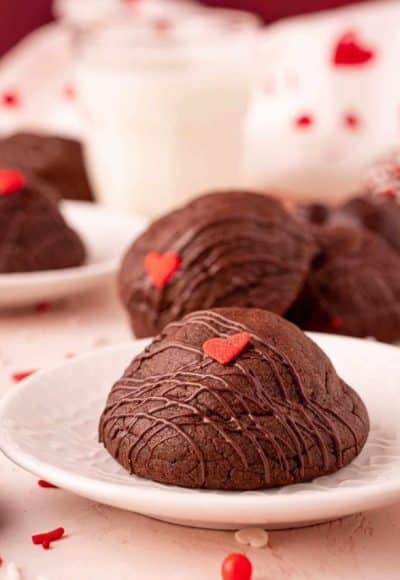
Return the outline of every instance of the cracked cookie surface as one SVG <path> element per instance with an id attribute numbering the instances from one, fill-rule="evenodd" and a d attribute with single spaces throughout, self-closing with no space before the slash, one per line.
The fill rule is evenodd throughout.
<path id="1" fill-rule="evenodd" d="M 369 430 L 368 414 L 363 403 L 355 391 L 341 380 L 326 355 L 295 326 L 275 314 L 258 309 L 226 308 L 192 312 L 182 320 L 168 325 L 143 353 L 137 356 L 112 388 L 100 421 L 99 429 L 100 439 L 113 457 L 132 473 L 159 482 L 194 488 L 233 490 L 261 489 L 307 481 L 336 471 L 353 460 L 363 447 Z M 241 332 L 249 333 L 249 342 L 229 363 L 221 364 L 207 355 L 203 348 L 205 341 L 216 337 L 225 338 Z"/>

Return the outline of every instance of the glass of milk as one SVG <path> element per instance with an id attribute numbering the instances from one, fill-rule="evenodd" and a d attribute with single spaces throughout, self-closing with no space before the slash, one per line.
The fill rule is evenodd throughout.
<path id="1" fill-rule="evenodd" d="M 197 194 L 212 189 L 237 188 L 242 185 L 243 161 L 243 126 L 252 84 L 255 46 L 258 22 L 251 16 L 229 10 L 180 10 L 163 17 L 143 13 L 121 18 L 110 18 L 108 24 L 96 27 L 86 32 L 79 47 L 76 71 L 78 100 L 84 125 L 84 150 L 90 177 L 99 201 L 113 208 L 151 216 L 155 216 L 181 204 Z"/>

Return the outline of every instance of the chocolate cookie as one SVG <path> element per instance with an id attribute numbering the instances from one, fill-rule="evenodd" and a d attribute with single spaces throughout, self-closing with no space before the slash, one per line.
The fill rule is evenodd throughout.
<path id="1" fill-rule="evenodd" d="M 156 334 L 168 323 L 194 310 L 222 306 L 261 307 L 279 313 L 285 312 L 294 300 L 306 277 L 315 248 L 310 235 L 297 220 L 287 212 L 279 201 L 267 196 L 246 192 L 223 192 L 205 195 L 156 221 L 132 244 L 123 261 L 119 277 L 120 294 L 129 314 L 133 330 L 138 338 Z"/>
<path id="2" fill-rule="evenodd" d="M 76 232 L 67 225 L 55 202 L 49 199 L 47 195 L 35 189 L 27 182 L 25 177 L 18 170 L 0 170 L 0 273 L 29 272 L 65 268 L 81 265 L 85 257 L 85 249 L 83 243 Z"/>
<path id="3" fill-rule="evenodd" d="M 55 199 L 62 198 L 84 200 L 93 200 L 93 196 L 84 165 L 81 144 L 76 140 L 53 135 L 28 133 L 17 133 L 0 140 L 0 167 L 12 167 L 21 170 L 27 177 L 30 183 L 38 182 L 37 187 L 46 192 Z"/>
<path id="4" fill-rule="evenodd" d="M 160 482 L 184 487 L 229 490 L 252 490 L 304 482 L 336 471 L 353 460 L 363 447 L 369 430 L 368 414 L 363 403 L 355 391 L 340 379 L 327 356 L 295 326 L 276 315 L 259 309 L 224 308 L 190 313 L 183 320 L 169 324 L 150 346 L 135 358 L 111 390 L 99 426 L 100 439 L 113 457 L 131 473 Z"/>
<path id="5" fill-rule="evenodd" d="M 302 292 L 286 316 L 304 329 L 326 332 L 333 332 L 360 337 L 374 337 L 379 340 L 391 342 L 400 339 L 400 258 L 385 241 L 376 235 L 361 228 L 345 226 L 327 226 L 316 229 L 314 233 L 319 246 L 319 252 L 314 260 L 312 269 Z"/>
<path id="6" fill-rule="evenodd" d="M 346 223 L 360 227 L 363 227 L 375 233 L 384 239 L 394 250 L 400 254 L 400 203 L 394 197 L 383 195 L 363 195 L 354 197 L 338 209 L 333 218 L 334 223 Z"/>

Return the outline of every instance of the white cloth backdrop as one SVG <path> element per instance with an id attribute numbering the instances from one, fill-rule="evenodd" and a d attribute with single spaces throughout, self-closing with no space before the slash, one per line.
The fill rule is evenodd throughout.
<path id="1" fill-rule="evenodd" d="M 380 1 L 305 17 L 290 19 L 274 25 L 265 30 L 258 60 L 258 89 L 255 93 L 246 128 L 246 155 L 248 185 L 288 191 L 294 196 L 336 199 L 355 188 L 365 165 L 400 142 L 400 1 Z M 54 23 L 34 32 L 3 59 L 0 66 L 0 131 L 7 133 L 21 127 L 50 130 L 79 136 L 81 131 L 73 91 L 72 59 L 68 33 L 62 24 Z M 365 62 L 334 64 L 332 60 L 335 49 L 348 32 L 352 33 L 349 59 L 358 59 Z"/>

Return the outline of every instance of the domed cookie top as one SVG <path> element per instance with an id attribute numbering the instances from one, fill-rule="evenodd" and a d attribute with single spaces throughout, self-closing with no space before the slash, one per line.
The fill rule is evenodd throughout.
<path id="1" fill-rule="evenodd" d="M 375 234 L 361 228 L 340 226 L 334 227 L 320 227 L 315 233 L 319 246 L 319 252 L 314 260 L 313 266 L 304 288 L 288 313 L 287 317 L 304 329 L 345 334 L 362 337 L 374 337 L 380 340 L 391 342 L 400 339 L 400 258 L 386 242 Z"/>
<path id="2" fill-rule="evenodd" d="M 0 140 L 0 167 L 14 167 L 19 169 L 27 176 L 29 183 L 40 189 L 55 199 L 62 198 L 86 200 L 94 199 L 89 183 L 84 163 L 81 145 L 77 140 L 50 134 L 41 134 L 21 132 L 13 134 Z"/>
<path id="3" fill-rule="evenodd" d="M 44 193 L 31 186 L 24 174 L 14 169 L 0 169 L 0 273 L 30 272 L 34 271 L 66 268 L 82 264 L 85 258 L 85 248 L 77 233 L 68 226 L 55 203 Z"/>
<path id="4" fill-rule="evenodd" d="M 169 322 L 180 318 L 187 313 L 199 309 L 221 306 L 261 307 L 282 314 L 294 300 L 306 277 L 314 250 L 312 239 L 301 224 L 288 214 L 280 202 L 270 197 L 248 192 L 224 192 L 205 195 L 156 221 L 133 244 L 126 254 L 120 271 L 119 282 L 122 299 L 128 311 L 133 329 L 137 336 L 155 335 Z"/>
<path id="5" fill-rule="evenodd" d="M 137 356 L 111 390 L 99 427 L 100 439 L 113 457 L 134 474 L 161 482 L 188 487 L 233 490 L 259 489 L 311 480 L 318 476 L 334 472 L 354 459 L 365 443 L 369 427 L 367 411 L 357 394 L 339 378 L 327 356 L 295 326 L 274 314 L 257 309 L 227 308 L 190 313 L 183 320 L 169 324 L 144 352 Z"/>

